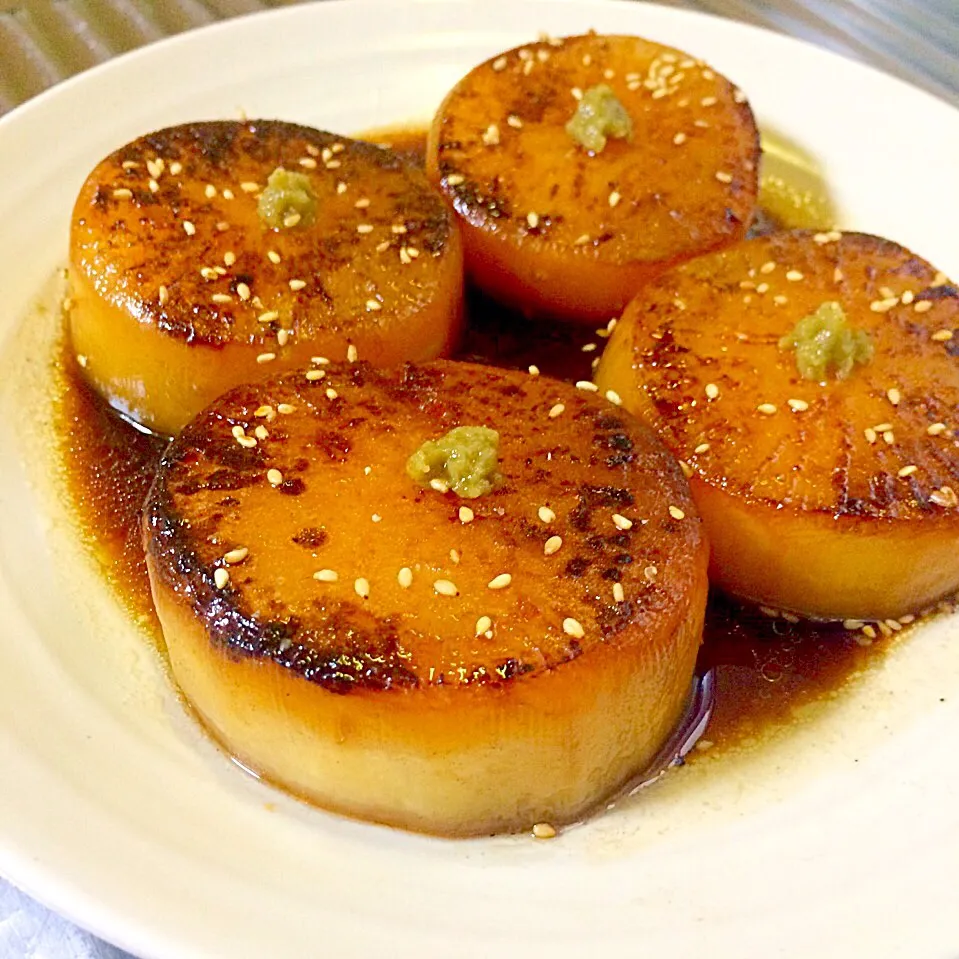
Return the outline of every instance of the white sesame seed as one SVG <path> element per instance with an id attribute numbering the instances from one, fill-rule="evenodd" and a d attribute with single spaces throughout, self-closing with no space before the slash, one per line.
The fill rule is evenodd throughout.
<path id="1" fill-rule="evenodd" d="M 622 404 L 622 400 L 618 393 L 612 390 L 607 390 L 605 394 L 605 398 L 614 405 L 619 406 Z"/>
<path id="2" fill-rule="evenodd" d="M 654 582 L 658 575 L 658 568 L 652 564 L 644 568 L 644 577 L 650 582 Z"/>
<path id="3" fill-rule="evenodd" d="M 266 427 L 261 424 L 256 426 L 254 430 L 254 434 L 258 440 L 264 441 L 269 438 L 269 433 Z"/>
<path id="4" fill-rule="evenodd" d="M 219 293 L 214 293 L 211 298 L 212 302 L 216 304 L 225 304 L 233 302 L 233 298 L 229 294 Z"/>
<path id="5" fill-rule="evenodd" d="M 325 371 L 321 370 L 311 369 L 306 371 L 305 377 L 308 381 L 315 382 L 325 378 Z"/>
<path id="6" fill-rule="evenodd" d="M 894 445 L 895 439 L 894 432 L 891 430 L 887 430 L 882 433 L 882 438 L 884 442 L 888 445 Z"/>
<path id="7" fill-rule="evenodd" d="M 155 193 L 159 191 L 159 185 L 155 178 L 148 181 L 148 186 L 151 192 Z"/>
<path id="8" fill-rule="evenodd" d="M 546 822 L 535 823 L 532 829 L 532 834 L 534 838 L 543 840 L 555 838 L 557 834 L 555 827 Z"/>
<path id="9" fill-rule="evenodd" d="M 679 146 L 686 142 L 687 136 L 684 132 L 679 132 L 674 135 L 673 140 L 673 144 Z"/>
<path id="10" fill-rule="evenodd" d="M 535 365 L 530 365 L 528 368 L 528 372 L 530 376 L 539 376 L 540 372 L 539 368 Z"/>
<path id="11" fill-rule="evenodd" d="M 717 171 L 715 174 L 715 179 L 720 182 L 726 184 L 730 184 L 733 179 L 732 175 L 727 172 L 721 171 Z"/>
<path id="12" fill-rule="evenodd" d="M 328 388 L 325 390 L 325 394 L 330 401 L 334 400 L 339 396 L 336 390 L 332 388 Z"/>
<path id="13" fill-rule="evenodd" d="M 277 412 L 285 415 L 292 414 L 295 410 L 295 406 L 285 403 L 281 403 L 277 405 Z"/>
<path id="14" fill-rule="evenodd" d="M 313 364 L 320 366 L 329 365 L 329 359 L 323 356 L 312 356 L 310 360 Z"/>
<path id="15" fill-rule="evenodd" d="M 768 274 L 772 272 L 776 269 L 777 264 L 773 261 L 766 261 L 760 268 L 760 272 L 763 274 Z"/>
<path id="16" fill-rule="evenodd" d="M 905 478 L 917 472 L 918 467 L 914 465 L 908 465 L 903 467 L 898 471 L 897 475 L 901 478 Z"/>
<path id="17" fill-rule="evenodd" d="M 358 596 L 364 599 L 368 598 L 370 594 L 370 585 L 367 579 L 361 577 L 354 580 L 354 590 Z"/>
<path id="18" fill-rule="evenodd" d="M 299 159 L 299 164 L 303 167 L 309 169 L 316 169 L 317 163 L 315 159 L 311 157 L 304 157 Z"/>
<path id="19" fill-rule="evenodd" d="M 759 413 L 766 415 L 771 415 L 777 413 L 777 407 L 771 403 L 763 403 L 756 408 Z"/>
<path id="20" fill-rule="evenodd" d="M 495 576 L 488 584 L 488 588 L 492 590 L 499 590 L 508 587 L 512 581 L 512 576 L 508 573 L 502 573 Z"/>
<path id="21" fill-rule="evenodd" d="M 537 213 L 532 211 L 527 214 L 526 219 L 529 227 L 533 229 L 537 228 L 539 221 L 539 217 Z"/>
<path id="22" fill-rule="evenodd" d="M 509 115 L 507 118 L 507 124 L 511 127 L 517 129 L 522 128 L 523 124 L 522 120 L 518 116 L 514 115 Z"/>
<path id="23" fill-rule="evenodd" d="M 710 449 L 710 444 L 707 442 L 703 442 L 695 447 L 693 451 L 695 455 L 696 454 L 703 454 Z"/>
<path id="24" fill-rule="evenodd" d="M 786 279 L 791 282 L 796 282 L 800 281 L 804 278 L 804 274 L 800 271 L 796 270 L 789 270 L 786 274 Z"/>
<path id="25" fill-rule="evenodd" d="M 376 512 L 371 515 L 371 521 L 375 524 L 382 522 L 382 516 Z"/>
<path id="26" fill-rule="evenodd" d="M 292 334 L 291 331 L 285 328 L 280 328 L 276 334 L 278 346 L 282 347 L 286 345 L 289 339 Z"/>
<path id="27" fill-rule="evenodd" d="M 581 380 L 576 382 L 575 385 L 577 389 L 588 392 L 598 392 L 598 387 L 594 382 Z"/>
<path id="28" fill-rule="evenodd" d="M 705 385 L 704 392 L 708 399 L 713 400 L 717 399 L 719 396 L 719 389 L 717 385 L 713 383 L 709 383 Z"/>
<path id="29" fill-rule="evenodd" d="M 272 361 L 276 359 L 276 352 L 264 352 L 257 355 L 256 360 L 257 364 L 264 364 Z"/>
<path id="30" fill-rule="evenodd" d="M 591 238 L 589 234 L 582 234 L 576 238 L 573 242 L 573 246 L 582 246 L 591 242 Z"/>
<path id="31" fill-rule="evenodd" d="M 363 197 L 356 200 L 354 204 L 354 208 L 359 209 L 367 209 L 370 205 L 370 198 Z"/>
<path id="32" fill-rule="evenodd" d="M 214 572 L 214 580 L 215 586 L 219 589 L 224 589 L 229 582 L 230 578 L 229 571 L 222 567 L 217 567 Z"/>
<path id="33" fill-rule="evenodd" d="M 492 62 L 491 66 L 494 71 L 499 72 L 503 70 L 507 65 L 507 58 L 504 56 L 500 56 Z"/>
<path id="34" fill-rule="evenodd" d="M 615 582 L 613 585 L 612 590 L 614 602 L 621 603 L 625 601 L 625 592 L 621 582 Z"/>
<path id="35" fill-rule="evenodd" d="M 562 537 L 558 535 L 555 535 L 548 538 L 544 544 L 544 555 L 549 556 L 555 554 L 561 547 L 563 542 Z"/>
<path id="36" fill-rule="evenodd" d="M 304 289 L 306 285 L 305 281 L 301 279 L 293 279 L 288 282 L 289 289 L 295 292 Z"/>
<path id="37" fill-rule="evenodd" d="M 408 567 L 402 567 L 398 572 L 397 577 L 397 581 L 400 587 L 406 589 L 411 586 L 413 578 L 412 570 Z"/>
<path id="38" fill-rule="evenodd" d="M 458 595 L 457 587 L 450 580 L 440 579 L 433 582 L 433 589 L 437 594 L 450 597 Z"/>
<path id="39" fill-rule="evenodd" d="M 189 236 L 193 236 L 196 232 L 196 228 L 192 221 L 184 220 L 182 225 L 184 232 Z"/>
<path id="40" fill-rule="evenodd" d="M 488 146 L 495 146 L 500 144 L 500 135 L 498 125 L 494 123 L 489 125 L 487 129 L 482 136 L 483 143 Z"/>
<path id="41" fill-rule="evenodd" d="M 482 635 L 490 631 L 492 627 L 492 621 L 489 616 L 483 615 L 478 618 L 475 625 L 475 635 L 478 636 Z"/>
<path id="42" fill-rule="evenodd" d="M 236 291 L 242 301 L 246 301 L 250 299 L 251 293 L 249 286 L 245 283 L 241 282 L 237 284 Z"/>
<path id="43" fill-rule="evenodd" d="M 228 564 L 237 564 L 243 562 L 247 557 L 250 551 L 245 547 L 240 547 L 233 549 L 224 554 L 223 561 Z"/>
<path id="44" fill-rule="evenodd" d="M 268 259 L 274 264 L 279 264 L 281 261 L 281 256 L 275 251 L 271 250 L 267 252 Z"/>
<path id="45" fill-rule="evenodd" d="M 348 188 L 345 182 L 339 181 L 336 186 L 336 193 L 339 195 L 346 193 Z"/>
<path id="46" fill-rule="evenodd" d="M 947 508 L 953 508 L 959 505 L 959 497 L 951 487 L 944 486 L 939 489 L 933 491 L 930 495 L 930 500 L 937 505 Z"/>
<path id="47" fill-rule="evenodd" d="M 942 434 L 947 428 L 945 423 L 937 422 L 928 426 L 926 431 L 929 436 L 936 436 Z"/>
<path id="48" fill-rule="evenodd" d="M 373 225 L 367 223 L 357 224 L 356 232 L 362 235 L 372 233 L 374 229 Z"/>
<path id="49" fill-rule="evenodd" d="M 125 188 L 117 188 L 112 191 L 112 197 L 119 199 L 127 199 L 133 196 L 132 190 Z"/>
<path id="50" fill-rule="evenodd" d="M 575 638 L 583 638 L 585 634 L 583 627 L 576 618 L 568 617 L 563 620 L 562 626 L 564 633 Z"/>
<path id="51" fill-rule="evenodd" d="M 280 486 L 283 482 L 283 476 L 280 470 L 272 468 L 267 471 L 266 477 L 271 486 Z"/>
<path id="52" fill-rule="evenodd" d="M 539 507 L 537 513 L 539 520 L 545 524 L 549 524 L 555 521 L 556 515 L 554 511 L 549 507 L 544 505 Z"/>
<path id="53" fill-rule="evenodd" d="M 562 414 L 565 410 L 565 405 L 562 403 L 557 403 L 549 410 L 548 417 L 552 419 L 556 418 Z"/>
<path id="54" fill-rule="evenodd" d="M 158 301 L 161 306 L 165 305 L 168 300 L 169 296 L 168 288 L 166 286 L 161 284 L 158 289 Z"/>
<path id="55" fill-rule="evenodd" d="M 449 488 L 448 484 L 444 481 L 438 478 L 435 478 L 430 480 L 429 484 L 432 489 L 442 494 L 448 493 Z"/>
<path id="56" fill-rule="evenodd" d="M 474 520 L 474 511 L 469 507 L 465 506 L 461 506 L 458 511 L 458 517 L 461 523 L 468 524 Z"/>
<path id="57" fill-rule="evenodd" d="M 351 363 L 355 363 L 358 358 L 358 354 L 357 347 L 352 343 L 348 345 L 347 352 L 347 361 Z"/>
<path id="58" fill-rule="evenodd" d="M 382 304 L 378 300 L 374 299 L 368 299 L 365 304 L 367 311 L 378 311 L 382 309 Z"/>
<path id="59" fill-rule="evenodd" d="M 878 313 L 883 313 L 887 312 L 898 304 L 898 297 L 893 297 L 880 300 L 877 300 L 870 303 L 870 311 Z"/>
<path id="60" fill-rule="evenodd" d="M 704 107 L 708 107 L 716 104 L 718 99 L 714 96 L 708 96 L 701 99 L 700 104 Z"/>
<path id="61" fill-rule="evenodd" d="M 930 300 L 916 300 L 913 306 L 913 310 L 917 313 L 925 313 L 932 309 L 933 302 Z"/>
<path id="62" fill-rule="evenodd" d="M 685 518 L 685 514 L 683 510 L 671 504 L 668 508 L 669 515 L 674 519 L 681 520 Z"/>
<path id="63" fill-rule="evenodd" d="M 632 528 L 634 522 L 622 515 L 617 513 L 612 515 L 612 521 L 618 530 L 628 530 Z"/>
<path id="64" fill-rule="evenodd" d="M 809 405 L 807 401 L 800 399 L 787 399 L 787 404 L 794 412 L 802 412 L 808 410 Z"/>
<path id="65" fill-rule="evenodd" d="M 228 200 L 232 200 L 236 197 L 234 193 L 230 188 L 226 188 L 222 190 L 222 195 L 224 199 Z"/>
<path id="66" fill-rule="evenodd" d="M 256 182 L 252 181 L 244 181 L 240 183 L 240 187 L 243 192 L 249 193 L 253 193 L 259 191 L 259 186 Z"/>
<path id="67" fill-rule="evenodd" d="M 896 388 L 890 388 L 887 392 L 887 398 L 892 405 L 897 406 L 901 400 L 901 392 Z"/>
<path id="68" fill-rule="evenodd" d="M 86 368 L 88 362 L 88 358 L 82 354 L 77 354 L 76 358 L 77 362 L 82 368 Z"/>
<path id="69" fill-rule="evenodd" d="M 931 335 L 931 339 L 936 342 L 945 342 L 950 341 L 953 337 L 953 331 L 949 329 L 942 329 L 935 332 Z M 929 300 L 924 302 L 930 302 Z"/>
<path id="70" fill-rule="evenodd" d="M 322 569 L 317 571 L 313 574 L 313 578 L 318 581 L 330 583 L 338 581 L 338 574 L 335 570 L 329 569 Z"/>
<path id="71" fill-rule="evenodd" d="M 611 208 L 615 208 L 619 203 L 621 199 L 621 194 L 617 191 L 614 190 L 609 194 L 608 199 L 608 203 Z"/>
<path id="72" fill-rule="evenodd" d="M 454 174 L 447 175 L 446 180 L 446 184 L 449 186 L 457 186 L 463 184 L 465 181 L 465 176 L 461 174 Z"/>

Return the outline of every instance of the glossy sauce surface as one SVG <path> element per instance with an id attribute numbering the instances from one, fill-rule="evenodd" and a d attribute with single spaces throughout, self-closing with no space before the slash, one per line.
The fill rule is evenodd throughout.
<path id="1" fill-rule="evenodd" d="M 874 641 L 838 626 L 791 622 L 738 606 L 717 595 L 711 600 L 699 662 L 701 669 L 715 669 L 716 706 L 704 740 L 715 748 L 750 743 L 790 722 L 799 708 L 835 695 L 850 678 L 880 657 L 889 640 L 881 632 Z M 56 408 L 59 450 L 79 527 L 120 600 L 139 621 L 147 623 L 157 648 L 163 650 L 163 641 L 153 608 L 140 537 L 139 513 L 167 440 L 142 433 L 112 412 L 86 384 L 67 344 L 63 343 Z M 604 338 L 592 331 L 531 322 L 500 307 L 476 293 L 469 294 L 469 327 L 458 357 L 522 370 L 535 363 L 543 374 L 570 380 L 590 379 L 591 365 L 602 349 Z M 386 141 L 417 163 L 422 156 L 424 133 L 412 130 L 369 133 L 367 138 Z M 799 203 L 786 226 L 808 225 L 809 215 L 822 216 L 828 204 L 823 195 L 807 190 L 815 202 L 809 206 Z M 767 212 L 758 219 L 757 228 L 764 231 L 782 223 Z"/>

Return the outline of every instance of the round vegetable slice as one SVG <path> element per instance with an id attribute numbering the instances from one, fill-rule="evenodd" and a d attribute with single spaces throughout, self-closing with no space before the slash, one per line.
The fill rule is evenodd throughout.
<path id="1" fill-rule="evenodd" d="M 462 251 L 456 224 L 423 175 L 390 151 L 313 129 L 277 121 L 215 121 L 174 126 L 137 139 L 109 155 L 88 175 L 76 202 L 70 231 L 71 340 L 87 376 L 112 405 L 133 419 L 159 432 L 174 433 L 224 390 L 308 363 L 313 354 L 341 360 L 354 351 L 370 361 L 384 364 L 433 358 L 451 349 L 459 333 L 462 295 Z"/>
<path id="2" fill-rule="evenodd" d="M 711 579 L 726 590 L 759 603 L 822 618 L 884 619 L 917 612 L 959 587 L 959 508 L 959 442 L 957 438 L 959 291 L 925 261 L 893 242 L 864 234 L 800 231 L 757 238 L 687 264 L 660 278 L 632 302 L 614 330 L 596 379 L 620 394 L 626 407 L 648 421 L 685 465 L 712 544 Z"/>
<path id="3" fill-rule="evenodd" d="M 700 60 L 678 50 L 636 37 L 590 35 L 529 44 L 488 60 L 466 75 L 445 98 L 433 121 L 428 142 L 428 173 L 461 216 L 469 277 L 497 299 L 531 313 L 594 323 L 619 312 L 643 284 L 673 264 L 743 238 L 753 217 L 758 195 L 759 136 L 743 92 Z"/>
<path id="4" fill-rule="evenodd" d="M 235 389 L 202 413 L 169 446 L 145 509 L 144 530 L 152 588 L 176 680 L 214 735 L 247 766 L 324 807 L 377 821 L 443 835 L 472 835 L 575 820 L 648 764 L 683 712 L 701 636 L 706 594 L 707 547 L 682 471 L 649 429 L 599 396 L 546 378 L 441 361 L 390 371 L 338 364 Z M 416 454 L 425 446 L 468 458 L 490 487 L 455 493 L 437 456 L 430 455 L 429 477 Z"/>

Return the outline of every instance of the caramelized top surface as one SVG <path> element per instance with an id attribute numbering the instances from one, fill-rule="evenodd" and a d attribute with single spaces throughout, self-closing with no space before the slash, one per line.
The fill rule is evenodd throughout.
<path id="1" fill-rule="evenodd" d="M 690 262 L 661 277 L 630 304 L 610 343 L 629 348 L 644 407 L 648 406 L 667 445 L 706 482 L 755 501 L 837 515 L 900 519 L 954 513 L 959 485 L 959 359 L 959 291 L 926 262 L 894 243 L 863 234 L 795 232 L 767 235 Z M 870 362 L 855 366 L 847 378 L 812 382 L 799 376 L 794 351 L 781 349 L 778 341 L 824 302 L 839 302 L 851 327 L 867 331 L 875 350 Z"/>
<path id="2" fill-rule="evenodd" d="M 363 364 L 329 365 L 319 380 L 297 373 L 233 390 L 197 418 L 167 449 L 145 511 L 145 540 L 161 581 L 184 596 L 216 641 L 240 652 L 275 660 L 332 689 L 500 682 L 559 665 L 604 644 L 662 642 L 640 632 L 682 616 L 692 588 L 703 588 L 707 550 L 685 481 L 676 463 L 648 428 L 597 395 L 545 378 L 466 364 L 441 363 L 382 372 Z M 424 440 L 441 436 L 456 425 L 483 425 L 498 430 L 501 482 L 490 494 L 470 501 L 418 486 L 405 475 L 406 459 Z M 229 569 L 229 583 L 216 586 L 217 567 Z M 548 556 L 544 544 L 557 535 L 563 543 Z M 313 578 L 320 569 L 335 572 L 335 582 Z M 475 635 L 480 617 L 490 617 L 489 631 Z M 456 595 L 442 595 L 439 580 L 453 584 Z M 226 554 L 237 549 L 249 551 L 231 564 Z M 404 566 L 412 575 L 405 588 L 398 577 Z M 512 579 L 500 588 L 490 587 L 504 573 Z"/>
<path id="3" fill-rule="evenodd" d="M 680 258 L 742 236 L 752 219 L 758 191 L 759 135 L 745 97 L 726 79 L 684 52 L 634 37 L 593 35 L 527 44 L 475 67 L 448 95 L 441 107 L 431 135 L 441 184 L 460 214 L 476 226 L 545 247 L 574 248 L 582 257 L 619 264 Z M 564 129 L 577 109 L 576 93 L 601 84 L 608 84 L 633 121 L 632 141 L 610 138 L 602 151 L 591 156 Z"/>
<path id="4" fill-rule="evenodd" d="M 433 260 L 446 256 L 452 228 L 451 215 L 420 173 L 387 149 L 279 121 L 215 121 L 180 125 L 142 137 L 113 152 L 90 173 L 77 198 L 72 220 L 71 259 L 73 269 L 85 272 L 99 293 L 140 320 L 188 342 L 273 344 L 279 327 L 308 338 L 315 327 L 344 333 L 376 329 L 413 317 L 437 294 Z M 279 166 L 308 176 L 317 202 L 312 224 L 270 230 L 259 218 L 256 201 L 270 174 Z"/>

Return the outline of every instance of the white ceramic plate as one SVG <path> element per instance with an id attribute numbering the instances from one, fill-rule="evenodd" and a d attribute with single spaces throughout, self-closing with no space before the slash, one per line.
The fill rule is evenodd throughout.
<path id="1" fill-rule="evenodd" d="M 522 838 L 450 843 L 350 822 L 300 805 L 243 775 L 203 739 L 185 716 L 148 644 L 106 591 L 57 498 L 42 422 L 47 405 L 45 347 L 55 322 L 31 306 L 65 255 L 71 201 L 87 170 L 110 149 L 152 128 L 192 119 L 236 115 L 275 116 L 345 131 L 428 117 L 444 91 L 472 64 L 545 30 L 557 35 L 587 29 L 644 34 L 704 56 L 748 91 L 761 123 L 785 134 L 822 163 L 844 226 L 888 234 L 959 275 L 959 114 L 927 95 L 820 50 L 733 23 L 632 3 L 487 0 L 483 3 L 373 0 L 292 8 L 199 31 L 126 57 L 65 84 L 0 122 L 0 814 L 0 870 L 33 895 L 108 939 L 147 957 L 452 956 L 616 955 L 937 958 L 959 954 L 959 915 L 953 894 L 959 858 L 959 627 L 949 619 L 921 628 L 832 706 L 763 748 L 687 767 L 629 806 L 547 844 Z"/>

